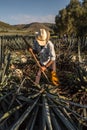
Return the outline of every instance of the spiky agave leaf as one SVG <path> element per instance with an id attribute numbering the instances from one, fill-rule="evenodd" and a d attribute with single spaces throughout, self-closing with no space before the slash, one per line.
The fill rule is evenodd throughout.
<path id="1" fill-rule="evenodd" d="M 10 115 L 11 117 L 11 113 L 12 114 L 16 111 L 20 109 L 22 106 L 16 106 L 16 108 L 14 108 L 9 111 L 5 113 L 4 114 L 0 119 L 0 123 L 4 120 L 8 118 Z"/>
<path id="2" fill-rule="evenodd" d="M 9 103 L 9 99 L 11 99 L 6 111 L 5 113 L 3 110 L 3 113 L 1 117 L 2 121 L 1 119 L 3 125 L 8 124 L 5 128 L 7 129 L 18 130 L 16 129 L 20 130 L 20 129 L 22 130 L 22 126 L 23 128 L 23 130 L 29 129 L 36 129 L 34 128 L 41 129 L 54 129 L 52 130 L 59 128 L 57 129 L 62 129 L 62 130 L 66 128 L 66 130 L 78 130 L 78 125 L 74 122 L 72 117 L 69 115 L 70 116 L 66 116 L 70 113 L 74 114 L 72 113 L 74 112 L 70 109 L 70 105 L 67 104 L 71 103 L 70 101 L 63 99 L 62 99 L 55 93 L 50 93 L 49 84 L 47 89 L 47 84 L 45 85 L 39 86 L 40 88 L 34 85 L 30 86 L 29 87 L 26 91 L 24 81 L 28 78 L 26 78 L 19 84 L 19 88 L 17 87 L 16 86 L 15 93 L 12 91 L 11 95 L 10 93 L 3 97 L 1 101 L 5 101 L 5 97 L 6 99 L 9 95 L 10 98 L 7 99 Z M 17 109 L 15 109 L 18 105 L 20 106 L 24 103 L 26 104 L 25 110 L 23 106 L 23 111 L 21 108 L 16 110 Z M 14 114 L 15 115 L 18 113 L 18 116 L 13 119 L 15 120 L 11 121 Z M 11 114 L 7 116 L 7 114 L 5 114 L 10 112 L 11 111 Z M 35 116 L 35 120 L 33 120 L 33 115 Z M 11 124 L 9 126 L 9 123 L 7 122 L 11 122 Z M 13 100 L 14 95 L 15 95 L 15 99 Z M 77 116 L 75 112 L 74 111 L 75 116 Z M 80 106 L 81 105 L 76 104 L 78 106 Z M 64 111 L 64 107 L 65 109 L 67 111 Z M 76 103 L 73 103 L 71 104 L 75 104 Z M 38 100 L 38 101 L 35 100 L 39 99 Z M 13 113 L 12 111 L 10 110 L 13 110 Z M 39 118 L 39 119 L 37 118 L 38 116 Z M 38 119 L 39 121 L 36 120 Z M 20 87 L 20 91 L 19 89 Z M 16 112 L 14 111 L 18 111 Z M 35 113 L 36 111 L 36 115 Z M 32 119 L 32 123 L 31 121 Z M 42 127 L 41 125 L 42 123 Z M 0 128 L 2 128 L 1 126 Z M 11 89 L 10 90 L 11 92 Z"/>
<path id="3" fill-rule="evenodd" d="M 74 126 L 66 117 L 61 111 L 58 107 L 53 107 L 53 110 L 60 119 L 64 125 L 65 125 L 68 130 L 76 130 L 76 128 Z M 52 102 L 52 101 L 51 101 Z M 52 104 L 53 104 L 53 103 Z M 61 109 L 62 109 L 62 108 Z"/>
<path id="4" fill-rule="evenodd" d="M 35 106 L 39 99 L 40 98 L 37 98 L 33 105 L 28 107 L 26 110 L 19 119 L 12 127 L 11 130 L 17 130 L 22 123 L 27 117 L 32 110 Z"/>
<path id="5" fill-rule="evenodd" d="M 53 129 L 52 126 L 50 114 L 49 107 L 46 97 L 43 97 L 43 101 L 44 105 L 43 103 L 44 106 L 42 107 L 45 107 L 44 112 L 45 116 L 45 120 L 47 124 L 49 130 L 52 130 Z"/>
<path id="6" fill-rule="evenodd" d="M 12 77 L 8 75 L 8 67 L 9 63 L 7 62 L 6 68 L 4 65 L 3 76 L 3 81 L 1 93 L 2 93 L 1 96 L 0 104 L 1 102 L 0 111 L 0 115 L 1 121 L 0 126 L 0 130 L 46 130 L 53 130 L 57 129 L 62 130 L 80 130 L 82 129 L 78 126 L 81 126 L 81 123 L 77 120 L 80 119 L 82 120 L 80 121 L 87 121 L 85 115 L 86 115 L 87 107 L 81 107 L 81 104 L 76 104 L 73 102 L 68 101 L 66 97 L 64 96 L 60 96 L 59 94 L 56 94 L 60 91 L 56 91 L 56 87 L 52 85 L 42 83 L 42 84 L 38 86 L 38 85 L 35 84 L 31 76 L 31 66 L 32 66 L 33 70 L 34 71 L 33 64 L 30 66 L 29 65 L 28 70 L 27 72 L 22 79 L 17 81 L 10 78 Z M 12 39 L 14 40 L 11 40 L 13 50 L 15 47 L 16 49 L 21 48 L 22 48 L 21 43 L 20 45 L 22 39 L 20 39 L 15 42 L 15 38 Z M 78 108 L 84 109 L 84 112 L 83 116 L 77 113 Z M 25 69 L 23 72 L 27 71 L 26 70 L 26 67 Z M 73 105 L 74 107 L 76 109 L 73 109 Z M 34 75 L 33 72 L 32 75 Z M 5 76 L 6 74 L 6 78 Z"/>

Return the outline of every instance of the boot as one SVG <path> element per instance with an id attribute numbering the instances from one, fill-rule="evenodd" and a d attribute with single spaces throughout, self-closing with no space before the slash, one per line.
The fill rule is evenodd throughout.
<path id="1" fill-rule="evenodd" d="M 51 79 L 52 83 L 56 86 L 59 86 L 60 85 L 59 78 L 58 79 L 57 75 L 55 71 L 51 71 Z"/>

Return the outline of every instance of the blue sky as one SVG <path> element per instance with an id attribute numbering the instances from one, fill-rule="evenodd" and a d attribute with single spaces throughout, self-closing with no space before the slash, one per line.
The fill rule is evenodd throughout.
<path id="1" fill-rule="evenodd" d="M 48 22 L 53 23 L 55 21 L 55 17 L 58 13 L 58 11 L 66 7 L 70 2 L 70 0 L 0 0 L 0 21 L 6 22 L 6 23 L 14 25 L 15 24 L 26 24 L 34 22 Z"/>

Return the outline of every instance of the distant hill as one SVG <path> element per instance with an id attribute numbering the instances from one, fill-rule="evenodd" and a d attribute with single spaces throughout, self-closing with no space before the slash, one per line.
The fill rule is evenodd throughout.
<path id="1" fill-rule="evenodd" d="M 0 22 L 0 33 L 4 32 L 8 33 L 9 32 L 16 34 L 20 33 L 24 34 L 22 33 L 26 34 L 27 32 L 29 34 L 33 34 L 37 31 L 39 30 L 37 29 L 43 28 L 48 30 L 52 33 L 55 31 L 53 30 L 55 25 L 56 24 L 46 23 L 40 23 L 36 22 L 28 24 L 24 24 L 12 25 L 5 23 L 1 21 Z"/>
<path id="2" fill-rule="evenodd" d="M 12 25 L 5 23 L 1 21 L 0 22 L 0 32 L 7 32 L 13 30 L 17 30 L 17 28 Z"/>
<path id="3" fill-rule="evenodd" d="M 34 32 L 39 30 L 37 29 L 43 28 L 49 30 L 51 32 L 53 32 L 53 28 L 51 28 L 55 25 L 54 24 L 48 23 L 41 23 L 36 22 L 28 24 L 14 25 L 17 29 L 25 31 L 32 33 L 34 33 Z"/>

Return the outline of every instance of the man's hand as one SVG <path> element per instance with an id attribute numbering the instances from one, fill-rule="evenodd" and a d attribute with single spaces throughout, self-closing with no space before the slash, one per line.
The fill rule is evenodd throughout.
<path id="1" fill-rule="evenodd" d="M 46 69 L 46 67 L 45 66 L 41 66 L 41 71 L 45 71 Z"/>
<path id="2" fill-rule="evenodd" d="M 33 52 L 33 49 L 31 48 L 28 49 L 30 50 L 28 51 Z"/>

